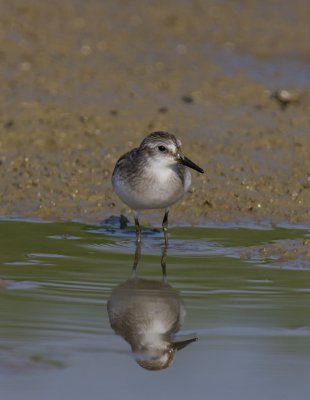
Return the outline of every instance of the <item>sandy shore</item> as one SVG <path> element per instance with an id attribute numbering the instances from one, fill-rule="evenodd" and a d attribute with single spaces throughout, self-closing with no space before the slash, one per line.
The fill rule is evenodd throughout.
<path id="1" fill-rule="evenodd" d="M 268 221 L 310 224 L 310 149 L 309 4 L 308 0 L 298 0 L 294 2 L 272 0 L 262 6 L 260 1 L 221 2 L 213 1 L 132 2 L 72 1 L 60 2 L 14 1 L 1 4 L 0 25 L 0 214 L 42 218 L 98 222 L 112 214 L 129 214 L 129 209 L 118 200 L 111 187 L 110 178 L 116 160 L 127 150 L 138 145 L 145 135 L 156 130 L 167 130 L 181 137 L 185 153 L 207 171 L 205 175 L 193 174 L 192 190 L 171 212 L 171 223 L 204 224 L 214 222 Z M 145 216 L 144 222 L 161 222 L 157 213 Z M 289 90 L 288 103 L 280 90 Z"/>

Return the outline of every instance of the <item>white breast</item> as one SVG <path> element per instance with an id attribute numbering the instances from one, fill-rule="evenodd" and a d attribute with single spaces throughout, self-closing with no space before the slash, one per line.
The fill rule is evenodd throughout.
<path id="1" fill-rule="evenodd" d="M 173 166 L 161 165 L 160 163 L 156 163 L 156 165 L 151 165 L 147 168 L 145 168 L 145 172 L 135 184 L 131 185 L 117 176 L 113 181 L 113 185 L 116 192 L 123 202 L 127 204 L 131 208 L 135 210 L 150 209 L 158 209 L 167 208 L 182 198 L 188 189 L 191 183 L 191 174 L 186 168 L 185 172 L 184 183 L 180 178 L 176 170 Z"/>

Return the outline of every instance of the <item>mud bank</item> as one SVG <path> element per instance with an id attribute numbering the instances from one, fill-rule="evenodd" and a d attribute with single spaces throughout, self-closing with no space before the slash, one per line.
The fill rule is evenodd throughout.
<path id="1" fill-rule="evenodd" d="M 110 178 L 116 160 L 126 151 L 139 143 L 146 134 L 156 130 L 169 130 L 181 138 L 185 153 L 207 171 L 203 176 L 194 174 L 192 190 L 171 212 L 171 223 L 204 224 L 210 222 L 268 221 L 310 224 L 310 103 L 308 2 L 301 0 L 293 3 L 273 0 L 263 5 L 257 1 L 223 2 L 211 1 L 131 3 L 91 1 L 41 2 L 34 0 L 6 2 L 1 5 L 0 26 L 0 108 L 0 214 L 65 220 L 100 221 L 112 214 L 129 214 L 128 208 L 121 203 L 111 189 Z M 144 222 L 159 222 L 158 213 L 146 215 Z M 290 98 L 282 102 L 279 90 L 288 90 Z"/>

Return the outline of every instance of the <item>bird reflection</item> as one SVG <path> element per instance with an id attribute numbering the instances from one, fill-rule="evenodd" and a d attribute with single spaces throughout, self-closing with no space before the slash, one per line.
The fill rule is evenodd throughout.
<path id="1" fill-rule="evenodd" d="M 170 365 L 176 352 L 182 349 L 189 344 L 197 340 L 197 336 L 185 337 L 177 334 L 183 324 L 186 312 L 178 291 L 173 288 L 167 281 L 166 270 L 166 266 L 167 246 L 164 247 L 161 259 L 162 275 L 162 281 L 142 279 L 137 276 L 137 268 L 141 254 L 141 244 L 137 242 L 131 278 L 115 288 L 112 293 L 107 306 L 111 326 L 115 333 L 123 337 L 130 345 L 136 361 L 142 367 L 149 370 L 158 370 L 166 368 Z"/>

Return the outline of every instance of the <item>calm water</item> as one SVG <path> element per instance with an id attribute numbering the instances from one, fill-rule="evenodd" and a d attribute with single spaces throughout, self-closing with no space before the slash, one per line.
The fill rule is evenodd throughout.
<path id="1" fill-rule="evenodd" d="M 149 232 L 143 237 L 142 256 L 137 269 L 138 278 L 130 278 L 135 250 L 133 234 L 74 223 L 39 223 L 16 221 L 0 221 L 1 306 L 0 311 L 0 399 L 30 399 L 34 400 L 67 399 L 195 399 L 308 399 L 310 388 L 310 268 L 287 265 L 282 269 L 271 260 L 251 262 L 240 258 L 239 253 L 243 247 L 280 240 L 309 237 L 307 230 L 289 229 L 259 230 L 235 229 L 175 228 L 170 231 L 171 236 L 166 263 L 167 283 L 163 282 L 161 265 L 162 243 L 161 232 Z M 107 307 L 110 298 L 110 307 L 125 313 L 128 319 L 124 331 L 144 340 L 142 324 L 137 328 L 134 323 L 144 313 L 150 317 L 146 327 L 149 346 L 157 342 L 164 324 L 162 317 L 166 313 L 178 320 L 171 335 L 165 335 L 165 343 L 181 343 L 197 336 L 198 340 L 177 351 L 171 366 L 160 371 L 148 371 L 137 364 L 129 344 L 111 328 Z M 127 304 L 135 304 L 139 311 L 130 321 L 130 314 L 126 308 Z M 181 320 L 185 309 L 186 315 L 183 325 Z"/>

